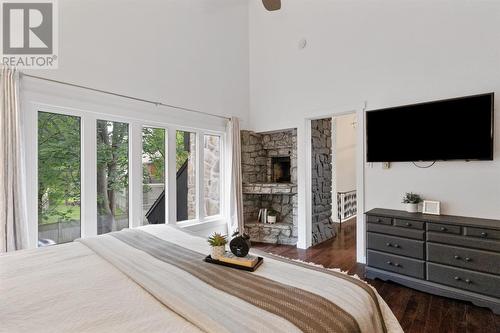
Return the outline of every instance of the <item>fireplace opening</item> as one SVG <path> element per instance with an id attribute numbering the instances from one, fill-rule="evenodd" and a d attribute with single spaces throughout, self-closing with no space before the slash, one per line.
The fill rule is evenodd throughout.
<path id="1" fill-rule="evenodd" d="M 271 181 L 277 183 L 287 183 L 291 182 L 291 175 L 290 171 L 291 167 L 290 156 L 284 157 L 272 157 L 271 162 L 272 166 L 272 174 Z"/>

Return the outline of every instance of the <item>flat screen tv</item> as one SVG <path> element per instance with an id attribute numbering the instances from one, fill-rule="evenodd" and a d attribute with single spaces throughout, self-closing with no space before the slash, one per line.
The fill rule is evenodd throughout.
<path id="1" fill-rule="evenodd" d="M 439 161 L 454 160 L 493 160 L 493 127 L 494 113 L 493 109 L 494 93 L 484 94 L 417 104 L 370 111 L 366 113 L 367 162 Z"/>

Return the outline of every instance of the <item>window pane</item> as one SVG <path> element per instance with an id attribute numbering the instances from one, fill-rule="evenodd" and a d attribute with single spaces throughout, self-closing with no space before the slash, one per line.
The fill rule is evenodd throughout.
<path id="1" fill-rule="evenodd" d="M 128 174 L 128 124 L 125 123 L 97 120 L 97 218 L 97 234 L 103 234 L 112 231 L 116 231 L 128 227 L 129 223 L 128 218 L 129 197 Z"/>
<path id="2" fill-rule="evenodd" d="M 72 241 L 81 236 L 81 219 L 80 215 L 81 187 L 81 153 L 80 130 L 80 118 L 77 117 L 44 112 L 38 112 L 38 228 L 39 246 L 44 246 Z"/>
<path id="3" fill-rule="evenodd" d="M 176 177 L 177 193 L 177 221 L 181 221 L 196 218 L 196 137 L 196 133 L 194 133 L 183 131 L 176 131 L 176 161 L 177 173 Z"/>
<path id="4" fill-rule="evenodd" d="M 142 137 L 143 152 L 142 153 L 143 177 L 143 224 L 158 224 L 166 222 L 165 213 L 165 204 L 166 200 L 165 189 L 165 152 L 165 129 L 144 127 Z"/>
<path id="5" fill-rule="evenodd" d="M 220 179 L 220 136 L 206 135 L 204 137 L 204 212 L 205 216 L 211 216 L 220 214 L 220 190 L 221 186 Z"/>

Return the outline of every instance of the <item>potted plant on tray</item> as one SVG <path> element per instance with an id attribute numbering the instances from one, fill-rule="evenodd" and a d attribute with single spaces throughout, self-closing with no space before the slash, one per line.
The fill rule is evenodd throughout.
<path id="1" fill-rule="evenodd" d="M 278 212 L 276 210 L 272 209 L 271 208 L 268 212 L 267 217 L 267 223 L 271 224 L 275 224 L 277 221 Z"/>
<path id="2" fill-rule="evenodd" d="M 417 194 L 410 192 L 411 193 L 406 193 L 404 197 L 402 202 L 406 205 L 406 211 L 410 213 L 414 213 L 418 212 L 418 205 L 421 201 L 422 203 L 422 198 Z"/>
<path id="3" fill-rule="evenodd" d="M 217 260 L 224 255 L 225 251 L 225 245 L 227 244 L 227 240 L 226 236 L 219 233 L 213 233 L 208 239 L 208 243 L 210 244 L 211 248 L 211 258 Z"/>

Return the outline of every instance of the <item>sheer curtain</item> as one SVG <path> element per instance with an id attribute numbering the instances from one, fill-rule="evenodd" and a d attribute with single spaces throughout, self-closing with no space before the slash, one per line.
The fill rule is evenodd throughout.
<path id="1" fill-rule="evenodd" d="M 0 252 L 7 252 L 22 249 L 28 247 L 28 237 L 26 213 L 26 208 L 25 187 L 23 183 L 24 167 L 22 154 L 21 129 L 19 101 L 19 92 L 18 88 L 19 74 L 16 70 L 2 67 L 0 69 Z"/>
<path id="2" fill-rule="evenodd" d="M 227 152 L 228 160 L 227 170 L 229 170 L 229 180 L 227 183 L 226 193 L 229 193 L 228 222 L 228 232 L 230 236 L 234 231 L 238 230 L 242 232 L 244 231 L 243 222 L 243 211 L 242 188 L 241 154 L 240 124 L 239 123 L 239 118 L 233 117 L 228 121 L 227 128 L 228 147 Z"/>

